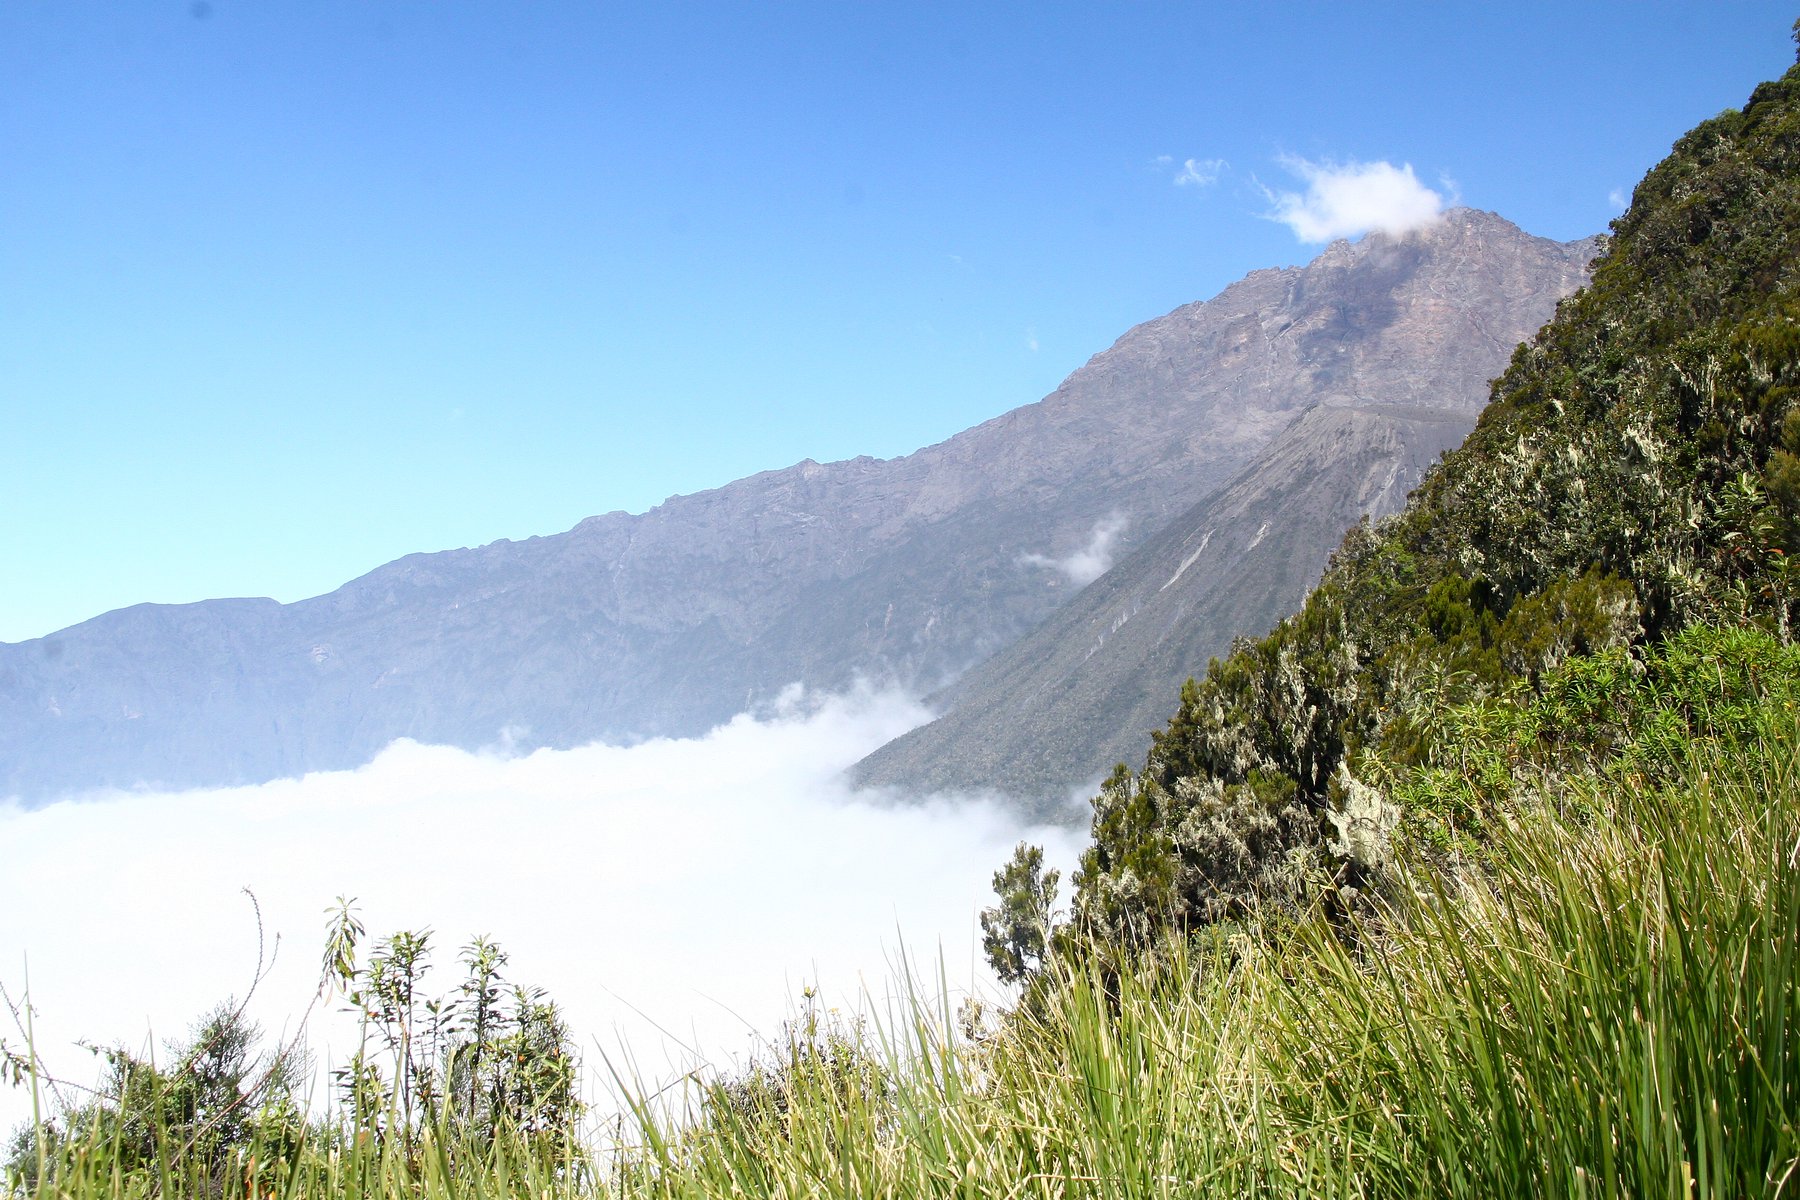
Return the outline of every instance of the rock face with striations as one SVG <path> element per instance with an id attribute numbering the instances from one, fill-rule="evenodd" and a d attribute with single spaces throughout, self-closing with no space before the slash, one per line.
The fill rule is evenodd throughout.
<path id="1" fill-rule="evenodd" d="M 1582 279 L 1594 244 L 1546 242 L 1490 214 L 1458 209 L 1422 233 L 1335 244 L 1307 267 L 1256 272 L 1220 294 L 1134 328 L 1044 398 L 902 459 L 801 464 L 667 502 L 644 514 L 608 513 L 554 536 L 402 558 L 325 595 L 285 606 L 265 599 L 124 608 L 32 642 L 0 645 L 0 793 L 33 801 L 98 786 L 225 784 L 359 764 L 398 736 L 458 745 L 551 745 L 696 733 L 771 698 L 792 681 L 831 690 L 861 677 L 939 689 L 1042 624 L 1112 557 L 1166 548 L 1165 525 L 1201 502 L 1256 508 L 1241 491 L 1246 466 L 1281 461 L 1301 476 L 1320 469 L 1356 492 L 1346 505 L 1309 493 L 1300 506 L 1322 506 L 1323 549 L 1277 518 L 1253 550 L 1283 605 L 1295 602 L 1350 518 L 1371 504 L 1370 471 L 1332 462 L 1346 435 L 1328 421 L 1435 431 L 1409 442 L 1389 492 L 1467 424 L 1508 355 Z M 1218 535 L 1191 569 L 1225 596 Z M 1234 602 L 1248 633 L 1279 615 L 1248 599 Z M 1164 709 L 1169 689 L 1149 686 Z"/>

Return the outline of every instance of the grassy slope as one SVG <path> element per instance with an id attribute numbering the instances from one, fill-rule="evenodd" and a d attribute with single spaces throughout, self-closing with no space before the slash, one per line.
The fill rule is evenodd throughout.
<path id="1" fill-rule="evenodd" d="M 976 1050 L 949 1050 L 944 1021 L 922 1020 L 890 1063 L 889 1089 L 835 1089 L 828 1071 L 797 1072 L 784 1111 L 734 1112 L 654 1156 L 662 1170 L 638 1184 L 643 1195 L 1177 1196 L 1182 1195 L 1759 1195 L 1776 1193 L 1800 1154 L 1800 944 L 1800 802 L 1800 652 L 1736 630 L 1687 634 L 1644 675 L 1612 675 L 1614 711 L 1626 714 L 1586 770 L 1548 775 L 1484 732 L 1468 735 L 1471 754 L 1501 754 L 1541 801 L 1492 834 L 1490 865 L 1448 886 L 1436 868 L 1410 869 L 1354 947 L 1320 914 L 1272 930 L 1168 941 L 1121 976 L 1066 959 L 1054 984 Z M 1574 710 L 1563 691 L 1530 712 L 1545 727 L 1568 722 Z M 1592 679 L 1591 663 L 1578 663 L 1569 677 Z"/>

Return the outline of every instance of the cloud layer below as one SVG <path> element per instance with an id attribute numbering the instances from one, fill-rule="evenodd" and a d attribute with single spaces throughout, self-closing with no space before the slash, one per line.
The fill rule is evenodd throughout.
<path id="1" fill-rule="evenodd" d="M 646 1078 L 672 1078 L 696 1050 L 715 1061 L 748 1051 L 754 1032 L 773 1033 L 808 983 L 835 1003 L 853 1003 L 864 986 L 879 999 L 902 941 L 934 970 L 940 952 L 954 988 L 983 980 L 976 914 L 990 899 L 989 878 L 1021 837 L 1045 843 L 1048 858 L 1067 866 L 1083 840 L 1071 829 L 1025 829 L 1005 809 L 977 798 L 907 801 L 847 793 L 842 769 L 930 715 L 901 695 L 867 693 L 812 701 L 796 693 L 774 719 L 739 718 L 700 739 L 494 757 L 400 741 L 364 768 L 245 788 L 126 796 L 28 811 L 0 808 L 9 869 L 0 875 L 0 977 L 17 998 L 28 967 L 40 1049 L 56 1072 L 87 1083 L 98 1067 L 74 1040 L 141 1045 L 180 1035 L 201 1011 L 248 986 L 257 955 L 255 916 L 242 888 L 254 889 L 275 963 L 251 1009 L 272 1034 L 295 1022 L 313 997 L 327 908 L 338 894 L 356 896 L 371 936 L 427 926 L 437 930 L 432 992 L 449 990 L 458 978 L 455 951 L 475 934 L 490 935 L 512 954 L 510 978 L 543 986 L 568 1009 L 592 1068 L 624 1046 Z M 351 1036 L 347 1018 L 326 1016 L 307 1027 L 321 1057 L 340 1056 Z M 0 1091 L 0 1123 L 8 1129 L 30 1111 L 24 1093 Z"/>
<path id="2" fill-rule="evenodd" d="M 1316 244 L 1377 231 L 1400 235 L 1432 224 L 1448 204 L 1445 196 L 1419 182 L 1410 164 L 1396 166 L 1387 162 L 1316 163 L 1299 157 L 1284 157 L 1280 164 L 1305 184 L 1304 192 L 1265 190 L 1272 206 L 1269 218 L 1288 226 L 1302 243 Z"/>

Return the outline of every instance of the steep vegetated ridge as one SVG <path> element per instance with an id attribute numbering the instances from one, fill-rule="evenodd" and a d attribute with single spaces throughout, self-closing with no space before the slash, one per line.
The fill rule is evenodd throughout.
<path id="1" fill-rule="evenodd" d="M 1117 770 L 1094 801 L 1094 841 L 1077 876 L 1076 926 L 1109 944 L 1342 892 L 1363 880 L 1395 830 L 1427 850 L 1478 854 L 1498 796 L 1531 788 L 1529 774 L 1623 720 L 1629 681 L 1646 673 L 1654 692 L 1681 675 L 1657 647 L 1688 626 L 1760 627 L 1789 644 L 1800 590 L 1792 560 L 1800 551 L 1800 67 L 1685 136 L 1639 186 L 1588 286 L 1534 340 L 1518 349 L 1468 441 L 1428 475 L 1407 509 L 1390 521 L 1354 529 L 1300 612 L 1263 639 L 1241 643 L 1188 688 L 1138 771 Z M 1756 659 L 1708 665 L 1723 690 L 1735 675 L 1754 693 Z M 1539 719 L 1534 695 L 1564 715 Z"/>
<path id="2" fill-rule="evenodd" d="M 1486 392 L 1448 387 L 1438 392 L 1324 391 L 1226 487 L 1199 502 L 1026 637 L 967 674 L 937 699 L 948 713 L 880 749 L 856 768 L 859 783 L 921 790 L 992 788 L 1026 801 L 1052 805 L 1112 762 L 1140 760 L 1179 685 L 1239 636 L 1259 634 L 1299 607 L 1346 529 L 1364 515 L 1397 511 L 1428 465 L 1467 436 Z M 1373 235 L 1363 247 L 1337 243 L 1308 269 L 1316 275 L 1364 269 L 1371 259 L 1408 274 L 1411 262 L 1451 253 L 1467 264 L 1468 280 L 1502 291 L 1536 287 L 1530 262 L 1519 256 L 1508 225 L 1490 214 L 1458 209 L 1432 228 L 1399 239 Z M 1563 287 L 1580 283 L 1599 240 L 1542 245 L 1542 254 L 1564 259 Z M 1395 320 L 1434 325 L 1444 298 L 1419 290 L 1404 299 L 1417 308 Z M 1448 347 L 1410 339 L 1420 370 Z M 1464 335 L 1492 346 L 1497 331 L 1472 327 Z M 1317 368 L 1328 374 L 1336 364 L 1327 354 Z"/>
<path id="3" fill-rule="evenodd" d="M 556 536 L 402 558 L 327 595 L 287 605 L 254 598 L 126 608 L 31 642 L 0 646 L 0 793 L 36 798 L 101 785 L 238 783 L 362 763 L 397 736 L 475 748 L 508 739 L 521 747 L 699 732 L 800 682 L 832 690 L 861 677 L 936 688 L 1035 627 L 1079 588 L 1108 555 L 1131 552 L 1192 504 L 1216 491 L 1306 414 L 1328 405 L 1436 406 L 1479 393 L 1508 353 L 1580 278 L 1588 248 L 1543 242 L 1485 214 L 1454 213 L 1436 233 L 1400 244 L 1377 236 L 1330 250 L 1309 267 L 1256 272 L 1218 295 L 1132 329 L 1047 397 L 903 459 L 801 464 L 667 502 L 645 514 L 607 513 Z"/>

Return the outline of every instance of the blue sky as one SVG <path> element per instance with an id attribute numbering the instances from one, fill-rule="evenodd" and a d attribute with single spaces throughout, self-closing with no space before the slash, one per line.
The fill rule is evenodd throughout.
<path id="1" fill-rule="evenodd" d="M 1307 199 L 1308 171 L 1410 164 L 1417 189 L 1498 212 L 1536 233 L 1566 239 L 1602 230 L 1631 186 L 1679 134 L 1793 62 L 1791 1 L 1669 4 L 837 4 L 383 3 L 376 0 L 5 0 L 0 23 L 0 641 L 23 640 L 135 601 L 317 594 L 400 554 L 557 532 L 596 511 L 631 509 L 802 459 L 901 455 L 1041 395 L 1132 324 L 1215 292 L 1250 269 L 1305 261 L 1318 251 L 1272 215 L 1284 191 Z"/>

